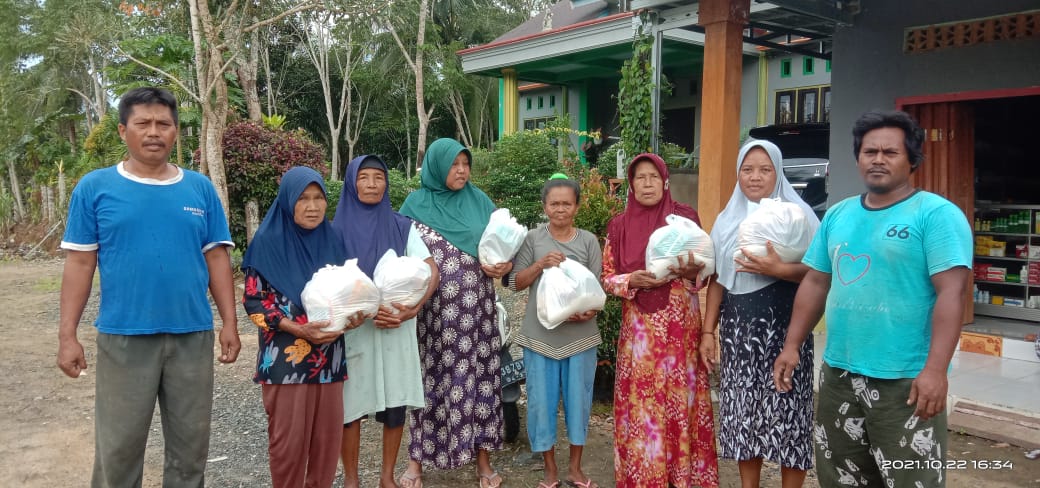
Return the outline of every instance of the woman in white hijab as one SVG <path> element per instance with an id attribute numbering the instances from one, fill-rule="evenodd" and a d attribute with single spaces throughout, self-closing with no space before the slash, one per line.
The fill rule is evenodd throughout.
<path id="1" fill-rule="evenodd" d="M 721 349 L 719 457 L 737 460 L 743 487 L 758 487 L 763 458 L 780 464 L 783 488 L 802 486 L 808 468 L 812 469 L 813 343 L 811 336 L 803 345 L 794 389 L 786 393 L 777 392 L 773 386 L 771 368 L 784 343 L 798 284 L 809 269 L 803 263 L 784 263 L 769 242 L 766 256 L 754 256 L 741 248 L 743 258 L 727 259 L 738 251 L 738 228 L 745 218 L 755 211 L 763 197 L 797 204 L 805 212 L 810 231 L 814 234 L 820 223 L 810 207 L 801 199 L 783 174 L 781 149 L 768 141 L 751 140 L 741 148 L 738 158 L 738 183 L 726 207 L 716 221 L 711 233 L 717 258 L 717 274 L 709 286 L 702 334 L 713 334 L 718 324 Z M 717 366 L 715 341 L 707 337 L 700 341 L 700 356 L 708 368 Z"/>

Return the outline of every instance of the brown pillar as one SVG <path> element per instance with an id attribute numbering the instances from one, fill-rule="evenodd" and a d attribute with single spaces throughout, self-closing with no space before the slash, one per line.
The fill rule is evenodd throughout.
<path id="1" fill-rule="evenodd" d="M 736 158 L 739 151 L 742 56 L 743 31 L 748 21 L 750 0 L 701 0 L 699 8 L 699 23 L 705 30 L 702 94 L 698 210 L 704 229 L 710 230 L 717 216 L 727 203 L 736 182 Z"/>

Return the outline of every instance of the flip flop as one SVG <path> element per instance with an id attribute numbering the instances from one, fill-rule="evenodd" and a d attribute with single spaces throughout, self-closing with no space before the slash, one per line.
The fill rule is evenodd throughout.
<path id="1" fill-rule="evenodd" d="M 594 488 L 592 487 L 598 488 L 598 484 L 595 484 L 591 478 L 589 478 L 584 482 L 569 480 L 565 480 L 566 484 L 574 488 Z"/>
<path id="2" fill-rule="evenodd" d="M 493 472 L 489 474 L 479 474 L 479 480 L 478 480 L 480 488 L 499 488 L 503 481 L 500 475 L 496 472 Z M 495 483 L 496 477 L 497 479 L 497 483 Z"/>
<path id="3" fill-rule="evenodd" d="M 398 484 L 403 488 L 422 488 L 423 485 L 421 477 L 421 474 L 415 474 L 403 473 L 399 479 Z"/>
<path id="4" fill-rule="evenodd" d="M 539 482 L 538 484 L 538 488 L 558 488 L 560 481 L 558 480 L 550 484 L 547 484 L 543 482 Z"/>

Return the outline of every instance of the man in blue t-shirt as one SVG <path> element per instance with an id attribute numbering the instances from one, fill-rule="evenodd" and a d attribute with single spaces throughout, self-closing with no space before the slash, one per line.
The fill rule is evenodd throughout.
<path id="1" fill-rule="evenodd" d="M 774 383 L 784 393 L 792 388 L 792 373 L 798 362 L 800 345 L 826 309 L 828 334 L 821 373 L 814 440 L 820 486 L 945 486 L 947 370 L 959 338 L 973 249 L 971 229 L 963 212 L 945 198 L 913 188 L 909 178 L 923 160 L 924 131 L 904 112 L 869 112 L 858 118 L 853 130 L 857 166 L 868 192 L 842 201 L 828 211 L 802 262 L 811 268 L 799 287 L 785 345 L 774 366 Z"/>
<path id="2" fill-rule="evenodd" d="M 203 487 L 210 432 L 213 382 L 213 316 L 207 295 L 209 289 L 223 322 L 219 337 L 222 363 L 235 362 L 240 348 L 235 309 L 233 280 L 228 249 L 233 246 L 222 206 L 212 184 L 203 176 L 168 163 L 178 135 L 177 100 L 166 90 L 147 87 L 128 91 L 119 103 L 119 131 L 130 156 L 118 165 L 90 172 L 80 180 L 72 194 L 62 248 L 67 251 L 61 290 L 58 365 L 67 376 L 78 378 L 87 366 L 83 348 L 77 338 L 77 328 L 90 293 L 95 269 L 101 272 L 101 289 L 96 338 L 95 455 L 92 487 L 126 487 L 142 485 L 144 454 L 155 403 L 159 401 L 165 448 L 164 486 Z"/>

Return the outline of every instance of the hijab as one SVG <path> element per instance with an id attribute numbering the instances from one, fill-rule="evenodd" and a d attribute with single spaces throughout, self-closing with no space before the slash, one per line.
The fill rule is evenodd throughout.
<path id="1" fill-rule="evenodd" d="M 756 205 L 745 196 L 738 182 L 727 205 L 717 218 L 711 233 L 711 237 L 715 245 L 718 282 L 733 294 L 743 294 L 756 291 L 775 282 L 775 278 L 755 273 L 737 273 L 737 266 L 732 257 L 737 248 L 739 226 Z M 737 172 L 739 177 L 740 169 L 748 153 L 757 147 L 765 150 L 773 165 L 777 178 L 776 185 L 769 198 L 778 198 L 782 201 L 798 204 L 805 213 L 812 233 L 819 227 L 819 220 L 810 206 L 804 202 L 787 179 L 783 171 L 781 150 L 774 144 L 765 140 L 750 140 L 740 149 L 737 161 Z"/>
<path id="2" fill-rule="evenodd" d="M 303 309 L 300 295 L 305 285 L 316 271 L 328 264 L 341 265 L 347 259 L 342 244 L 326 219 L 315 228 L 308 231 L 294 222 L 295 205 L 306 188 L 311 184 L 316 184 L 327 194 L 322 176 L 315 170 L 305 167 L 293 167 L 282 176 L 276 199 L 267 212 L 243 258 L 242 269 L 252 268 L 280 293 L 289 299 L 299 308 Z"/>
<path id="3" fill-rule="evenodd" d="M 377 156 L 363 155 L 351 160 L 346 171 L 347 177 L 336 210 L 335 217 L 331 225 L 342 241 L 347 255 L 358 260 L 358 265 L 371 279 L 378 261 L 388 249 L 393 249 L 399 256 L 404 254 L 412 221 L 392 209 L 389 196 L 389 179 L 380 202 L 376 204 L 366 204 L 359 199 L 357 188 L 357 178 L 361 169 L 370 167 L 380 169 L 387 174 L 387 165 Z"/>
<path id="4" fill-rule="evenodd" d="M 442 138 L 433 142 L 427 150 L 423 159 L 419 189 L 409 194 L 401 208 L 400 213 L 429 226 L 462 251 L 475 257 L 480 239 L 495 206 L 488 196 L 469 181 L 460 190 L 452 190 L 447 187 L 446 181 L 455 159 L 460 153 L 465 153 L 472 163 L 472 156 L 469 150 L 456 140 L 448 138 Z"/>
<path id="5" fill-rule="evenodd" d="M 649 238 L 653 231 L 666 225 L 665 217 L 670 214 L 675 214 L 689 219 L 701 225 L 696 211 L 688 205 L 673 200 L 669 188 L 669 173 L 663 159 L 656 154 L 645 153 L 637 156 L 630 162 L 627 172 L 629 187 L 625 211 L 612 219 L 608 226 L 608 233 L 611 241 L 616 268 L 620 273 L 628 273 L 646 269 L 645 253 Z M 663 194 L 661 200 L 653 206 L 644 206 L 637 201 L 633 188 L 633 180 L 636 166 L 643 161 L 648 161 L 654 164 L 663 181 Z M 635 301 L 640 310 L 646 313 L 656 312 L 667 305 L 671 291 L 667 284 L 657 288 L 637 291 Z"/>

